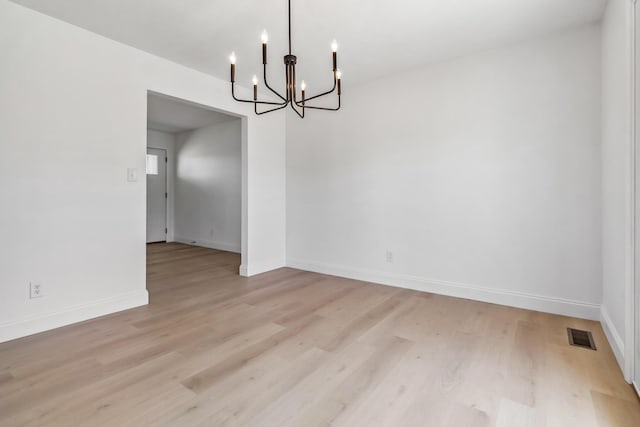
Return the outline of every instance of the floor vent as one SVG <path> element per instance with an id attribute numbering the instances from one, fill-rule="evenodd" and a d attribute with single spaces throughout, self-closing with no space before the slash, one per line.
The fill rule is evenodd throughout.
<path id="1" fill-rule="evenodd" d="M 591 332 L 569 328 L 567 328 L 568 333 L 568 337 L 570 345 L 576 346 L 593 350 L 597 350 Z"/>

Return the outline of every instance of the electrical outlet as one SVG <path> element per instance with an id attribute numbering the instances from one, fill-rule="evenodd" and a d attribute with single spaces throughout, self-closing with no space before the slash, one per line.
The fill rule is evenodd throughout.
<path id="1" fill-rule="evenodd" d="M 30 297 L 31 299 L 38 298 L 42 297 L 44 295 L 43 292 L 43 287 L 41 283 L 34 282 L 30 282 Z"/>
<path id="2" fill-rule="evenodd" d="M 394 255 L 393 252 L 389 251 L 386 251 L 386 262 L 391 263 L 393 263 L 393 259 Z"/>

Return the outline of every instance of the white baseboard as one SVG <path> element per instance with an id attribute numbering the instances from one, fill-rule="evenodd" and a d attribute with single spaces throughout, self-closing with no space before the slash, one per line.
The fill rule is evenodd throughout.
<path id="1" fill-rule="evenodd" d="M 267 262 L 244 264 L 240 265 L 239 271 L 239 275 L 246 277 L 252 276 L 284 267 L 285 265 L 284 261 L 280 260 L 272 260 Z M 237 253 L 241 253 L 241 248 L 237 245 L 219 241 L 212 241 L 192 239 L 180 236 L 176 236 L 174 241 L 181 243 L 214 249 Z"/>
<path id="2" fill-rule="evenodd" d="M 261 263 L 255 263 L 247 265 L 241 264 L 239 274 L 242 276 L 248 277 L 264 273 L 270 271 L 285 267 L 284 261 L 272 260 L 274 261 L 270 261 Z"/>
<path id="3" fill-rule="evenodd" d="M 248 277 L 248 270 L 246 266 L 247 265 L 241 264 L 239 268 L 239 275 L 244 277 Z"/>
<path id="4" fill-rule="evenodd" d="M 144 290 L 139 291 L 74 306 L 59 311 L 36 315 L 14 321 L 0 323 L 0 342 L 4 342 L 83 321 L 128 309 L 148 304 L 148 293 L 145 288 Z"/>
<path id="5" fill-rule="evenodd" d="M 467 284 L 402 275 L 391 274 L 384 272 L 361 270 L 342 266 L 319 263 L 296 259 L 287 259 L 287 266 L 299 269 L 375 283 L 420 291 L 486 302 L 526 309 L 580 318 L 592 320 L 600 320 L 600 304 L 596 304 L 538 295 L 483 287 Z"/>
<path id="6" fill-rule="evenodd" d="M 601 305 L 601 314 L 600 319 L 603 329 L 620 367 L 623 372 L 625 371 L 625 356 L 624 342 L 614 325 L 604 305 Z"/>
<path id="7" fill-rule="evenodd" d="M 224 251 L 236 253 L 240 253 L 241 251 L 240 245 L 227 242 L 208 240 L 198 239 L 194 239 L 186 237 L 179 236 L 175 236 L 174 241 L 177 242 L 192 245 L 210 248 Z"/>

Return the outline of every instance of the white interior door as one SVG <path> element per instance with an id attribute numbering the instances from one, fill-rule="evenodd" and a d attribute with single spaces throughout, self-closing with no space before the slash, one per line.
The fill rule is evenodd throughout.
<path id="1" fill-rule="evenodd" d="M 166 241 L 167 224 L 167 204 L 166 151 L 161 149 L 147 148 L 147 172 L 146 176 L 147 182 L 147 243 L 156 242 L 162 242 Z"/>

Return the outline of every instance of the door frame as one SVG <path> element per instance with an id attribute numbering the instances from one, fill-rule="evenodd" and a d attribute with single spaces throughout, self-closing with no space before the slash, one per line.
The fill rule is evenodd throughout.
<path id="1" fill-rule="evenodd" d="M 640 236 L 640 228 L 636 225 L 640 224 L 640 199 L 637 192 L 640 188 L 640 169 L 640 162 L 636 157 L 640 152 L 638 105 L 640 94 L 638 90 L 640 83 L 637 74 L 640 69 L 637 41 L 637 18 L 640 13 L 637 0 L 629 0 L 629 21 L 628 25 L 630 41 L 630 107 L 631 177 L 630 205 L 632 210 L 630 227 L 631 231 L 629 278 L 627 285 L 626 295 L 628 303 L 625 319 L 624 368 L 625 379 L 631 383 L 640 397 L 640 378 L 636 378 L 636 363 L 640 334 L 640 277 L 637 273 L 640 269 L 640 254 L 637 243 Z"/>
<path id="2" fill-rule="evenodd" d="M 165 220 L 165 243 L 174 240 L 169 238 L 169 228 L 173 229 L 173 224 L 169 224 L 169 211 L 170 207 L 169 198 L 169 152 L 166 148 L 160 148 L 152 146 L 147 145 L 147 155 L 148 153 L 148 149 L 152 149 L 164 152 L 165 162 L 165 206 L 164 210 Z M 148 189 L 145 182 L 146 193 L 146 199 L 148 204 Z M 145 180 L 146 182 L 146 170 L 145 172 Z M 148 217 L 148 209 L 147 211 L 147 219 Z"/>
<path id="3" fill-rule="evenodd" d="M 637 115 L 640 94 L 636 89 L 640 84 L 636 77 L 636 69 L 639 68 L 636 41 L 636 32 L 640 30 L 636 28 L 636 14 L 640 12 L 637 6 L 638 0 L 628 0 L 626 9 L 627 51 L 628 69 L 625 84 L 629 94 L 626 114 L 629 120 L 627 138 L 629 160 L 628 166 L 628 186 L 625 190 L 626 211 L 624 220 L 625 234 L 625 252 L 624 256 L 625 278 L 624 288 L 625 294 L 625 303 L 623 307 L 624 322 L 625 328 L 624 334 L 620 334 L 616 331 L 607 314 L 604 305 L 601 309 L 601 322 L 622 371 L 625 381 L 631 383 L 640 396 L 640 378 L 635 378 L 636 345 L 640 344 L 635 336 L 640 333 L 640 325 L 636 322 L 640 320 L 640 273 L 640 241 L 640 207 L 640 159 L 635 158 L 640 154 L 640 142 L 637 130 L 639 125 Z"/>
<path id="4" fill-rule="evenodd" d="M 249 276 L 248 265 L 249 244 L 248 231 L 248 172 L 249 168 L 248 157 L 248 116 L 237 113 L 211 105 L 205 104 L 182 97 L 178 97 L 154 90 L 146 89 L 146 96 L 152 95 L 161 97 L 208 110 L 226 114 L 233 117 L 239 118 L 241 122 L 241 249 L 240 253 L 241 257 L 238 274 L 242 276 Z M 169 158 L 169 164 L 176 160 Z M 146 178 L 145 180 L 145 195 L 146 193 Z M 170 193 L 169 198 L 174 197 Z"/>

